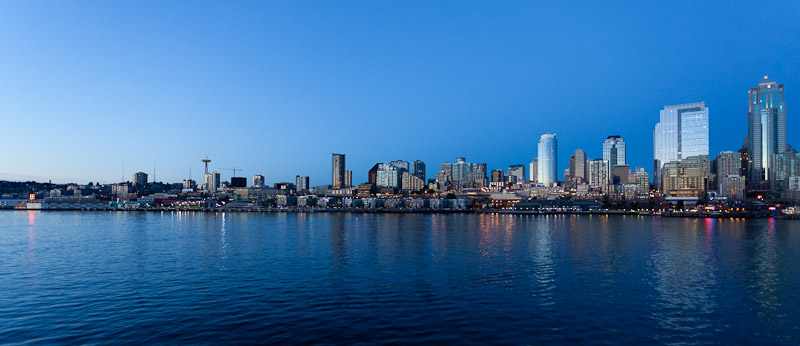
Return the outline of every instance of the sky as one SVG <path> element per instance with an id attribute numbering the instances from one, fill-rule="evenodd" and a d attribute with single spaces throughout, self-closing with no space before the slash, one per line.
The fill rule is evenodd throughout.
<path id="1" fill-rule="evenodd" d="M 740 148 L 747 133 L 747 92 L 765 75 L 785 86 L 788 143 L 799 147 L 800 87 L 800 1 L 717 1 L 602 2 L 466 1 L 0 1 L 0 180 L 111 183 L 130 180 L 133 172 L 155 173 L 157 181 L 179 182 L 189 177 L 202 182 L 202 157 L 228 181 L 234 167 L 238 176 L 264 175 L 267 182 L 293 181 L 296 175 L 310 176 L 311 186 L 331 184 L 331 153 L 344 153 L 355 184 L 367 181 L 367 171 L 377 162 L 420 159 L 427 163 L 427 176 L 432 179 L 442 162 L 453 162 L 460 156 L 495 170 L 533 160 L 541 133 L 557 133 L 559 179 L 576 148 L 582 148 L 589 158 L 602 158 L 602 142 L 608 135 L 621 135 L 627 144 L 628 164 L 652 170 L 652 132 L 663 106 L 704 101 L 710 112 L 710 155 Z"/>

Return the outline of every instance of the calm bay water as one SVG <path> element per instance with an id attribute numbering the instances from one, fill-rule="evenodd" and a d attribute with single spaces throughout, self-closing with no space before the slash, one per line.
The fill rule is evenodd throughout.
<path id="1" fill-rule="evenodd" d="M 487 344 L 579 343 L 686 344 L 800 344 L 800 221 L 765 219 L 690 219 L 617 216 L 560 216 L 464 215 L 56 212 L 0 211 L 0 343 L 20 344 L 147 343 L 274 343 L 287 344 L 464 343 Z"/>

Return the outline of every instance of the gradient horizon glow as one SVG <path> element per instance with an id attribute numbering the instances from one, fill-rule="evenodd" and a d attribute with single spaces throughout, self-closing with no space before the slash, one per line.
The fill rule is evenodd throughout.
<path id="1" fill-rule="evenodd" d="M 210 167 L 229 181 L 232 166 L 243 169 L 237 176 L 264 175 L 268 184 L 280 181 L 294 182 L 295 175 L 310 176 L 311 186 L 331 184 L 331 153 L 344 153 L 355 184 L 367 181 L 367 172 L 376 162 L 424 160 L 428 178 L 434 177 L 439 164 L 464 155 L 468 162 L 487 163 L 489 171 L 527 163 L 536 156 L 539 135 L 555 132 L 558 139 L 558 180 L 578 147 L 591 159 L 602 157 L 603 141 L 610 135 L 621 135 L 627 146 L 627 164 L 643 167 L 653 176 L 653 129 L 664 106 L 704 101 L 710 112 L 710 154 L 740 149 L 747 134 L 747 92 L 766 75 L 786 87 L 787 143 L 800 148 L 795 107 L 800 107 L 800 4 L 796 0 L 759 3 L 733 1 L 640 3 L 434 2 L 171 2 L 9 1 L 0 3 L 0 134 L 0 180 L 28 180 L 83 183 L 128 181 L 136 170 L 155 174 L 158 181 L 178 182 L 190 176 L 201 183 L 204 157 L 212 159 Z"/>

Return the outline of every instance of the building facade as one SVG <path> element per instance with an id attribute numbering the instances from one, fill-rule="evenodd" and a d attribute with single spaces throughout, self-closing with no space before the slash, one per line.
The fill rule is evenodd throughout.
<path id="1" fill-rule="evenodd" d="M 709 155 L 709 110 L 702 101 L 686 104 L 666 106 L 660 112 L 660 120 L 656 125 L 654 131 L 654 170 L 655 182 L 657 186 L 661 186 L 661 174 L 664 164 L 694 156 Z"/>
<path id="2" fill-rule="evenodd" d="M 776 191 L 777 187 L 776 166 L 776 155 L 786 152 L 786 124 L 784 92 L 784 87 L 769 79 L 765 76 L 757 86 L 748 91 L 748 140 L 747 147 L 750 158 L 747 175 L 748 183 L 751 189 Z"/>
<path id="3" fill-rule="evenodd" d="M 554 186 L 557 180 L 557 143 L 556 134 L 545 133 L 541 135 L 538 145 L 538 173 L 537 182 L 545 186 Z"/>
<path id="4" fill-rule="evenodd" d="M 340 188 L 345 186 L 345 155 L 333 153 L 332 156 L 332 184 L 333 188 Z"/>
<path id="5" fill-rule="evenodd" d="M 620 165 L 626 165 L 626 146 L 624 141 L 619 135 L 607 136 L 607 138 L 603 144 L 603 159 L 609 161 L 609 163 L 612 167 Z"/>

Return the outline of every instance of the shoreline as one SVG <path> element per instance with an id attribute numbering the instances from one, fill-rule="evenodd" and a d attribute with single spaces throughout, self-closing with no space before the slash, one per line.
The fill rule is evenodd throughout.
<path id="1" fill-rule="evenodd" d="M 614 215 L 652 217 L 687 218 L 746 218 L 761 219 L 765 218 L 788 219 L 800 219 L 800 214 L 793 214 L 757 215 L 741 213 L 718 213 L 668 212 L 657 213 L 616 210 L 588 211 L 527 211 L 505 210 L 487 210 L 427 209 L 373 209 L 351 208 L 311 208 L 307 209 L 257 208 L 195 208 L 191 209 L 169 208 L 127 209 L 95 208 L 62 208 L 28 209 L 5 208 L 0 210 L 17 211 L 84 211 L 131 212 L 189 212 L 212 213 L 228 212 L 237 213 L 342 213 L 365 214 L 490 214 L 523 215 L 595 215 L 603 216 Z"/>

